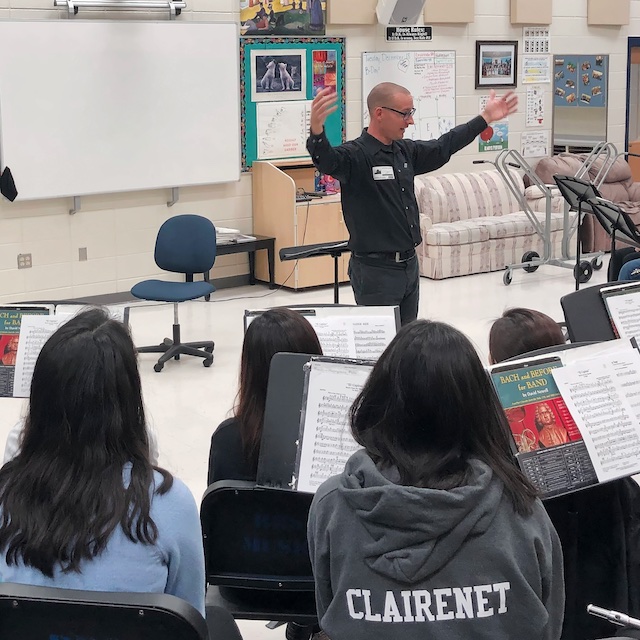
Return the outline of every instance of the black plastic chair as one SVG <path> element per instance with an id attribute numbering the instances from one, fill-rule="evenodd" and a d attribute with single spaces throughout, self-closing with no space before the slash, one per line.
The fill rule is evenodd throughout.
<path id="1" fill-rule="evenodd" d="M 154 255 L 157 266 L 166 271 L 185 274 L 186 282 L 154 280 L 146 280 L 135 285 L 131 290 L 132 295 L 140 299 L 174 303 L 173 337 L 158 345 L 138 348 L 139 353 L 163 353 L 154 367 L 155 372 L 160 372 L 166 362 L 172 358 L 179 360 L 181 354 L 201 357 L 205 367 L 209 367 L 213 361 L 214 341 L 181 342 L 178 309 L 179 302 L 205 297 L 207 300 L 216 289 L 209 281 L 209 272 L 215 262 L 216 254 L 216 230 L 212 222 L 203 216 L 187 214 L 169 218 L 160 228 L 157 236 Z M 202 273 L 204 281 L 193 281 L 196 273 Z"/>
<path id="2" fill-rule="evenodd" d="M 49 640 L 53 638 L 84 638 L 94 640 L 209 640 L 207 624 L 198 611 L 182 599 L 166 594 L 120 593 L 83 591 L 8 583 L 1 583 L 0 588 L 0 639 L 5 640 Z M 237 640 L 241 636 L 237 635 L 211 635 L 211 640 Z"/>
<path id="3" fill-rule="evenodd" d="M 261 487 L 247 481 L 220 481 L 211 485 L 204 495 L 201 506 L 201 519 L 204 542 L 207 583 L 206 607 L 223 606 L 237 619 L 272 620 L 310 626 L 317 623 L 313 578 L 307 544 L 307 518 L 313 495 L 294 491 Z"/>

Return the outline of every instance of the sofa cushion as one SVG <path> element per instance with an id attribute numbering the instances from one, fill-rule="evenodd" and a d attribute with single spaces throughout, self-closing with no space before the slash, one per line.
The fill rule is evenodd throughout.
<path id="1" fill-rule="evenodd" d="M 478 225 L 478 219 L 471 220 L 461 220 L 456 222 L 442 223 L 434 225 L 428 230 L 423 240 L 427 245 L 448 246 L 461 245 L 488 241 L 490 236 L 488 231 L 485 227 Z"/>
<path id="2" fill-rule="evenodd" d="M 430 217 L 434 224 L 453 222 L 486 216 L 504 215 L 521 209 L 520 205 L 497 170 L 474 173 L 457 173 L 415 176 L 416 194 L 420 212 Z M 524 193 L 524 184 L 519 174 L 512 172 L 522 193 Z"/>
<path id="3" fill-rule="evenodd" d="M 533 224 L 525 212 L 517 212 L 503 216 L 493 216 L 482 218 L 477 220 L 478 224 L 486 228 L 491 239 L 533 235 L 536 231 Z M 550 222 L 551 232 L 563 229 L 563 215 L 552 213 Z M 543 226 L 545 222 L 545 215 L 542 213 L 534 212 L 539 224 Z"/>

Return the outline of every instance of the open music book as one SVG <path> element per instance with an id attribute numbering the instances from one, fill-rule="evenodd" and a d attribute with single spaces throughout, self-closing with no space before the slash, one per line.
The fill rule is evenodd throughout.
<path id="1" fill-rule="evenodd" d="M 587 348 L 586 357 L 580 358 L 580 349 L 494 366 L 491 370 L 491 377 L 508 420 L 513 440 L 513 450 L 520 467 L 545 498 L 566 493 L 640 472 L 640 353 L 627 342 L 617 341 L 609 344 L 604 353 L 593 356 L 593 349 Z"/>
<path id="2" fill-rule="evenodd" d="M 79 310 L 87 308 L 87 305 L 21 305 L 0 307 L 0 397 L 29 397 L 31 380 L 37 358 L 46 341 L 61 325 L 75 315 Z M 106 307 L 112 317 L 127 324 L 129 307 L 116 305 Z"/>

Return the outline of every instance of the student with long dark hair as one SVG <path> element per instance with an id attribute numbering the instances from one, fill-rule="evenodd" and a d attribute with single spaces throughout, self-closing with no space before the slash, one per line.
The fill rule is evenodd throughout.
<path id="1" fill-rule="evenodd" d="M 556 640 L 561 635 L 564 601 L 561 552 L 558 538 L 533 488 L 514 463 L 510 449 L 508 425 L 492 385 L 469 339 L 447 324 L 419 320 L 404 326 L 381 356 L 351 410 L 351 432 L 363 448 L 350 458 L 343 473 L 324 482 L 314 497 L 309 520 L 309 545 L 316 583 L 316 596 L 320 626 L 332 640 L 406 639 L 517 638 Z"/>
<path id="2" fill-rule="evenodd" d="M 322 350 L 317 336 L 312 326 L 299 312 L 286 308 L 274 308 L 256 317 L 249 325 L 244 338 L 241 361 L 239 388 L 233 417 L 222 422 L 212 436 L 209 463 L 208 484 L 220 480 L 255 480 L 263 425 L 270 363 L 273 355 L 280 352 L 303 353 L 322 356 Z"/>
<path id="3" fill-rule="evenodd" d="M 166 470 L 151 465 L 148 436 L 134 345 L 125 326 L 97 308 L 77 315 L 57 330 L 44 345 L 34 368 L 29 403 L 20 452 L 0 469 L 0 575 L 2 581 L 86 590 L 168 593 L 183 598 L 204 614 L 204 558 L 197 506 L 188 488 Z"/>

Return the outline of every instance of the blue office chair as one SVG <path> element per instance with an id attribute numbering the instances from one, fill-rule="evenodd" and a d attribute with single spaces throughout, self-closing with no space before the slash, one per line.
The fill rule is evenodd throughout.
<path id="1" fill-rule="evenodd" d="M 155 593 L 129 593 L 95 592 L 7 583 L 1 583 L 0 588 L 0 637 L 4 640 L 49 640 L 53 638 L 90 638 L 94 640 L 206 640 L 242 640 L 240 635 L 228 612 L 217 610 L 213 613 L 210 627 L 213 632 L 210 637 L 206 620 L 186 601 L 171 595 Z"/>
<path id="2" fill-rule="evenodd" d="M 163 353 L 154 367 L 155 372 L 160 372 L 166 362 L 173 358 L 178 361 L 181 354 L 203 357 L 203 366 L 210 367 L 213 361 L 214 341 L 208 341 L 181 343 L 180 338 L 180 326 L 178 316 L 178 303 L 203 297 L 208 300 L 215 288 L 209 281 L 209 273 L 215 261 L 216 255 L 216 230 L 212 222 L 202 216 L 187 214 L 173 217 L 166 221 L 160 228 L 157 236 L 154 255 L 155 262 L 161 269 L 172 272 L 185 274 L 186 282 L 154 280 L 146 280 L 135 285 L 131 290 L 132 295 L 140 299 L 174 303 L 173 339 L 165 339 L 160 345 L 137 348 L 140 353 Z M 195 273 L 203 273 L 204 281 L 193 282 Z"/>

